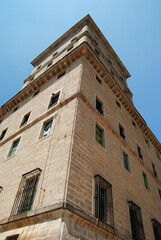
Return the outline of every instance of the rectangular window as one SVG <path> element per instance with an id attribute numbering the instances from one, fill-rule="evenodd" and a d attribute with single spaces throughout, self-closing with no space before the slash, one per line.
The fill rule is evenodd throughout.
<path id="1" fill-rule="evenodd" d="M 49 107 L 47 108 L 50 108 L 57 104 L 59 97 L 60 92 L 56 94 L 52 94 L 52 96 L 50 100 Z"/>
<path id="2" fill-rule="evenodd" d="M 140 146 L 137 145 L 137 149 L 139 158 L 143 160 L 142 150 L 141 150 Z"/>
<path id="3" fill-rule="evenodd" d="M 104 146 L 104 130 L 102 129 L 97 125 L 96 126 L 96 140 L 100 145 Z"/>
<path id="4" fill-rule="evenodd" d="M 103 104 L 97 97 L 96 100 L 96 108 L 98 111 L 99 112 L 103 115 Z"/>
<path id="5" fill-rule="evenodd" d="M 50 121 L 44 123 L 42 131 L 41 138 L 43 138 L 49 135 L 50 133 L 53 121 L 54 120 L 50 120 Z"/>
<path id="6" fill-rule="evenodd" d="M 143 225 L 141 213 L 141 211 L 140 207 L 137 206 L 134 202 L 130 201 L 127 203 L 129 203 L 129 207 L 130 219 L 131 225 L 132 239 L 137 240 L 145 240 L 145 237 Z"/>
<path id="7" fill-rule="evenodd" d="M 6 129 L 4 130 L 3 130 L 0 136 L 0 141 L 2 141 L 7 131 L 7 129 Z"/>
<path id="8" fill-rule="evenodd" d="M 145 141 L 148 147 L 150 147 L 150 145 L 149 141 L 145 138 Z"/>
<path id="9" fill-rule="evenodd" d="M 161 199 L 161 190 L 159 188 L 158 190 L 159 195 L 160 201 Z"/>
<path id="10" fill-rule="evenodd" d="M 39 94 L 40 90 L 41 89 L 38 90 L 34 93 L 32 97 L 34 97 Z"/>
<path id="11" fill-rule="evenodd" d="M 13 113 L 17 111 L 18 110 L 18 106 L 14 108 L 12 112 Z"/>
<path id="12" fill-rule="evenodd" d="M 11 216 L 19 214 L 30 210 L 32 206 L 36 190 L 39 177 L 41 170 L 38 168 L 28 173 L 23 175 L 21 180 L 19 188 L 15 199 L 11 214 Z"/>
<path id="13" fill-rule="evenodd" d="M 149 190 L 149 185 L 146 173 L 142 172 L 144 183 L 145 187 Z"/>
<path id="14" fill-rule="evenodd" d="M 26 125 L 28 121 L 30 114 L 31 113 L 27 113 L 23 118 L 23 119 L 20 126 L 21 127 Z"/>
<path id="15" fill-rule="evenodd" d="M 65 75 L 66 74 L 66 70 L 64 71 L 59 74 L 58 75 L 57 79 L 58 79 Z"/>
<path id="16" fill-rule="evenodd" d="M 16 140 L 13 142 L 13 143 L 8 155 L 8 157 L 14 156 L 18 146 L 20 139 Z"/>
<path id="17" fill-rule="evenodd" d="M 17 240 L 19 236 L 18 234 L 10 236 L 9 236 L 5 239 L 8 240 Z"/>
<path id="18" fill-rule="evenodd" d="M 121 124 L 119 124 L 119 129 L 120 135 L 125 141 L 125 131 L 123 127 L 122 128 Z"/>
<path id="19" fill-rule="evenodd" d="M 113 226 L 113 209 L 112 192 L 112 188 L 111 184 L 110 184 L 100 176 L 96 174 L 95 179 L 95 217 L 99 219 L 101 221 Z"/>
<path id="20" fill-rule="evenodd" d="M 134 120 L 132 120 L 132 123 L 135 128 L 136 128 L 136 124 Z"/>
<path id="21" fill-rule="evenodd" d="M 154 232 L 155 240 L 161 240 L 161 224 L 157 221 L 154 219 L 152 219 L 153 230 Z"/>
<path id="22" fill-rule="evenodd" d="M 154 163 L 152 163 L 152 167 L 154 176 L 157 177 L 157 174 L 156 169 Z"/>
<path id="23" fill-rule="evenodd" d="M 160 161 L 161 159 L 160 155 L 158 151 L 156 151 L 157 157 Z"/>
<path id="24" fill-rule="evenodd" d="M 120 102 L 116 100 L 116 104 L 121 110 L 121 106 Z"/>
<path id="25" fill-rule="evenodd" d="M 96 74 L 96 79 L 99 84 L 102 85 L 102 81 Z"/>
<path id="26" fill-rule="evenodd" d="M 123 152 L 123 161 L 125 169 L 128 169 L 126 170 L 130 171 L 129 161 L 128 156 L 127 154 Z"/>

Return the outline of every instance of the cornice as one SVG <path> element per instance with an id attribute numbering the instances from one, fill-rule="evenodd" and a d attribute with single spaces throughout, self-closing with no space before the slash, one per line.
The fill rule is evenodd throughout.
<path id="1" fill-rule="evenodd" d="M 106 83 L 128 112 L 142 130 L 148 140 L 155 146 L 157 150 L 161 153 L 161 145 L 160 143 L 148 127 L 146 123 L 134 106 L 114 79 L 112 75 L 108 71 L 107 69 L 96 54 L 86 42 L 84 42 L 78 47 L 71 51 L 63 58 L 58 62 L 50 68 L 46 70 L 43 74 L 38 77 L 31 82 L 23 89 L 4 105 L 2 107 L 0 110 L 0 118 L 4 116 L 8 112 L 12 110 L 13 108 L 30 95 L 36 91 L 43 85 L 65 69 L 82 56 L 89 62 L 96 72 Z"/>

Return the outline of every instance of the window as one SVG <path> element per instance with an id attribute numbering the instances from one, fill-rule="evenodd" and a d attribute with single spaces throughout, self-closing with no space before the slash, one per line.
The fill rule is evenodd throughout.
<path id="1" fill-rule="evenodd" d="M 96 79 L 98 83 L 102 85 L 102 81 L 96 74 Z"/>
<path id="2" fill-rule="evenodd" d="M 6 129 L 4 130 L 3 130 L 0 136 L 0 141 L 2 141 L 7 131 L 7 129 Z"/>
<path id="3" fill-rule="evenodd" d="M 121 106 L 120 102 L 116 100 L 116 104 L 121 110 Z"/>
<path id="4" fill-rule="evenodd" d="M 3 188 L 4 187 L 0 186 L 0 194 L 3 190 Z"/>
<path id="5" fill-rule="evenodd" d="M 18 110 L 18 106 L 14 108 L 12 112 L 13 113 L 17 111 Z"/>
<path id="6" fill-rule="evenodd" d="M 96 174 L 95 179 L 95 217 L 99 219 L 101 221 L 113 226 L 113 209 L 112 192 L 112 187 L 110 183 L 109 183 L 100 176 Z"/>
<path id="7" fill-rule="evenodd" d="M 149 185 L 146 173 L 142 172 L 144 184 L 147 189 L 149 190 Z"/>
<path id="8" fill-rule="evenodd" d="M 96 100 L 96 108 L 98 111 L 99 112 L 103 115 L 103 104 L 97 97 Z"/>
<path id="9" fill-rule="evenodd" d="M 139 158 L 143 160 L 142 150 L 141 150 L 140 146 L 137 145 L 137 149 Z"/>
<path id="10" fill-rule="evenodd" d="M 58 94 L 52 94 L 51 100 L 50 101 L 48 109 L 49 108 L 50 108 L 55 105 L 57 104 L 59 98 L 59 94 L 61 93 L 56 93 Z"/>
<path id="11" fill-rule="evenodd" d="M 160 155 L 158 151 L 156 151 L 157 157 L 160 161 L 161 159 Z"/>
<path id="12" fill-rule="evenodd" d="M 136 129 L 136 124 L 134 120 L 132 120 L 132 124 Z"/>
<path id="13" fill-rule="evenodd" d="M 49 121 L 45 123 L 44 122 L 42 133 L 41 138 L 43 138 L 49 135 L 51 130 L 53 120 L 51 120 Z"/>
<path id="14" fill-rule="evenodd" d="M 122 128 L 121 124 L 119 124 L 119 129 L 120 135 L 125 141 L 125 131 L 123 127 Z"/>
<path id="15" fill-rule="evenodd" d="M 65 75 L 66 73 L 66 71 L 64 71 L 59 74 L 58 75 L 57 79 L 58 79 Z"/>
<path id="16" fill-rule="evenodd" d="M 126 170 L 130 171 L 129 161 L 128 156 L 127 154 L 123 152 L 123 161 L 125 169 L 128 169 Z"/>
<path id="17" fill-rule="evenodd" d="M 102 129 L 97 125 L 96 126 L 96 140 L 100 145 L 104 146 L 104 130 Z"/>
<path id="18" fill-rule="evenodd" d="M 74 46 L 73 45 L 71 46 L 66 50 L 69 51 L 72 49 L 73 49 Z"/>
<path id="19" fill-rule="evenodd" d="M 154 163 L 152 163 L 152 167 L 154 176 L 157 177 L 157 174 L 156 169 Z"/>
<path id="20" fill-rule="evenodd" d="M 19 236 L 18 234 L 10 236 L 9 236 L 5 239 L 8 240 L 17 240 Z"/>
<path id="21" fill-rule="evenodd" d="M 18 146 L 20 139 L 16 140 L 13 142 L 13 143 L 8 155 L 8 157 L 14 156 Z"/>
<path id="22" fill-rule="evenodd" d="M 145 138 L 145 141 L 148 147 L 150 147 L 150 145 L 149 141 Z"/>
<path id="23" fill-rule="evenodd" d="M 161 201 L 161 190 L 159 188 L 158 191 L 160 199 Z"/>
<path id="24" fill-rule="evenodd" d="M 49 67 L 52 65 L 52 61 L 46 66 Z"/>
<path id="25" fill-rule="evenodd" d="M 56 51 L 53 55 L 54 58 L 58 53 L 58 51 Z"/>
<path id="26" fill-rule="evenodd" d="M 27 124 L 30 114 L 31 113 L 27 113 L 23 118 L 23 119 L 20 126 L 21 127 Z"/>
<path id="27" fill-rule="evenodd" d="M 30 210 L 32 206 L 38 182 L 40 173 L 41 173 L 41 169 L 37 168 L 37 169 L 23 175 L 21 180 L 19 188 L 15 199 L 11 214 L 11 216 L 19 214 Z"/>
<path id="28" fill-rule="evenodd" d="M 37 70 L 41 68 L 41 66 L 40 64 L 37 68 Z"/>
<path id="29" fill-rule="evenodd" d="M 134 202 L 130 201 L 128 202 L 129 204 L 129 210 L 130 216 L 131 228 L 132 236 L 133 240 L 145 240 L 145 237 L 143 225 L 141 213 L 141 211 L 140 207 L 137 206 Z"/>
<path id="30" fill-rule="evenodd" d="M 39 94 L 40 90 L 37 90 L 33 95 L 32 97 L 34 97 Z"/>
<path id="31" fill-rule="evenodd" d="M 160 240 L 161 238 L 161 224 L 157 221 L 154 219 L 152 219 L 153 230 L 154 232 L 155 240 Z"/>

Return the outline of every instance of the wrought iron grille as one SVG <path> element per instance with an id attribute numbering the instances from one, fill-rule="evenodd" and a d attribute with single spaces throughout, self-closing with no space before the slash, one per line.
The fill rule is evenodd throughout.
<path id="1" fill-rule="evenodd" d="M 132 238 L 135 240 L 145 240 L 145 236 L 144 231 L 142 219 L 140 206 L 139 208 L 134 202 L 130 201 L 127 203 L 129 203 L 129 207 L 130 217 L 131 224 Z"/>
<path id="2" fill-rule="evenodd" d="M 113 221 L 113 207 L 112 192 L 112 188 L 111 184 L 110 184 L 100 176 L 96 174 L 95 179 L 95 217 L 99 219 L 101 221 L 113 226 L 114 222 Z"/>
<path id="3" fill-rule="evenodd" d="M 154 232 L 155 240 L 160 240 L 161 238 L 161 224 L 157 221 L 154 219 L 152 219 L 153 228 Z"/>
<path id="4" fill-rule="evenodd" d="M 39 168 L 22 176 L 22 179 L 16 196 L 14 204 L 12 209 L 11 216 L 19 214 L 30 210 L 34 199 L 35 194 L 38 181 L 41 170 Z"/>

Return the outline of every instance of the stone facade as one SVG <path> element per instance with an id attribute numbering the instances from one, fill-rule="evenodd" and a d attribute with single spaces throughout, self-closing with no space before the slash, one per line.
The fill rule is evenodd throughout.
<path id="1" fill-rule="evenodd" d="M 142 221 L 145 237 L 135 238 L 139 240 L 145 239 L 149 240 L 158 239 L 154 234 L 152 220 L 156 220 L 158 233 L 161 221 L 161 145 L 135 108 L 132 101 L 132 94 L 128 88 L 126 80 L 130 75 L 122 63 L 89 15 L 74 26 L 42 53 L 32 62 L 34 69 L 30 76 L 26 79 L 20 92 L 0 108 L 0 132 L 1 136 L 0 149 L 0 240 L 13 239 L 9 236 L 15 236 L 15 239 L 60 239 L 105 240 L 132 239 L 131 218 L 129 212 L 129 204 L 133 201 L 141 210 Z M 112 192 L 111 211 L 103 205 L 103 209 L 108 211 L 106 218 L 111 217 L 108 222 L 96 217 L 96 190 L 95 179 L 97 175 L 108 182 Z M 34 190 L 30 208 L 25 210 L 21 208 L 20 213 L 15 206 L 20 206 L 22 199 L 19 195 L 24 191 L 20 184 L 21 180 L 25 178 L 27 173 L 33 173 L 36 168 L 41 170 L 37 184 Z M 102 130 L 103 145 L 97 141 L 96 125 Z M 49 132 L 43 137 L 41 137 L 47 123 L 52 120 L 52 124 Z M 53 106 L 49 107 L 50 99 L 59 93 L 59 98 Z M 96 100 L 101 104 L 102 112 L 98 111 Z M 14 154 L 11 154 L 17 139 L 19 143 L 15 150 Z M 25 114 L 29 114 L 27 121 L 22 124 Z M 127 157 L 127 166 L 123 160 L 123 152 Z M 123 137 L 120 131 L 119 126 L 122 127 Z M 137 155 L 140 150 L 140 157 Z M 15 207 L 15 214 L 12 214 Z"/>

